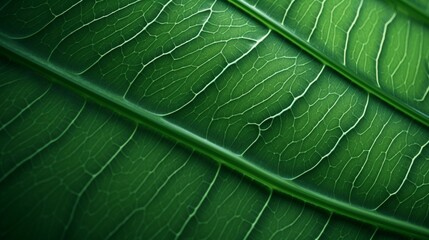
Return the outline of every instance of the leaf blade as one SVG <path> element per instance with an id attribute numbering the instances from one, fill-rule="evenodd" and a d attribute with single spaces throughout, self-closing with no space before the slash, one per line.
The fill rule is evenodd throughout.
<path id="1" fill-rule="evenodd" d="M 360 87 L 394 107 L 400 111 L 427 126 L 429 126 L 429 116 L 427 110 L 424 105 L 422 106 L 413 106 L 415 103 L 407 103 L 407 97 L 400 97 L 390 94 L 386 94 L 386 90 L 384 90 L 367 80 L 362 80 L 362 77 L 357 74 L 347 66 L 338 64 L 338 59 L 332 58 L 324 52 L 316 45 L 308 44 L 308 41 L 301 34 L 297 34 L 278 20 L 271 17 L 264 11 L 254 6 L 246 0 L 230 0 L 230 2 L 271 29 L 272 29 L 306 51 L 321 62 L 327 65 Z M 426 94 L 423 94 L 422 101 L 425 99 Z M 314 26 L 315 28 L 317 25 L 317 21 Z M 289 4 L 293 5 L 293 1 Z M 346 59 L 346 55 L 344 55 L 344 59 Z M 375 67 L 379 67 L 377 63 Z M 378 73 L 377 76 L 377 83 L 378 81 Z"/>
<path id="2" fill-rule="evenodd" d="M 2 36 L 3 45 L 21 55 L 23 63 L 41 72 L 44 77 L 61 82 L 87 97 L 134 121 L 140 122 L 147 127 L 182 142 L 187 142 L 188 147 L 198 151 L 274 188 L 276 184 L 285 186 L 282 191 L 298 195 L 305 201 L 314 197 L 313 204 L 321 203 L 326 209 L 330 204 L 344 212 L 350 210 L 359 216 L 359 205 L 363 206 L 364 217 L 371 215 L 371 206 L 383 205 L 402 189 L 403 184 L 417 184 L 418 178 L 408 179 L 408 173 L 419 175 L 413 164 L 424 160 L 426 130 L 417 124 L 405 120 L 391 109 L 384 107 L 362 92 L 341 82 L 338 76 L 295 48 L 282 45 L 280 38 L 254 23 L 244 27 L 251 22 L 245 18 L 238 17 L 237 12 L 226 12 L 225 4 L 218 3 L 194 9 L 197 14 L 203 13 L 195 25 L 206 31 L 216 29 L 223 31 L 236 27 L 245 30 L 240 32 L 228 31 L 226 35 L 211 39 L 213 50 L 201 45 L 201 39 L 191 38 L 195 47 L 187 45 L 190 37 L 175 38 L 180 47 L 165 51 L 173 56 L 170 64 L 181 70 L 168 70 L 166 75 L 161 74 L 158 83 L 146 84 L 147 79 L 139 73 L 134 86 L 139 86 L 139 89 L 121 87 L 138 97 L 142 89 L 156 90 L 164 99 L 153 94 L 143 101 L 136 98 L 124 99 L 124 94 L 110 85 L 111 76 L 121 72 L 115 70 L 112 75 L 102 74 L 104 70 L 111 70 L 112 61 L 95 58 L 96 64 L 90 66 L 100 67 L 100 72 L 84 70 L 73 71 L 51 57 L 30 49 L 25 43 Z M 327 161 L 339 161 L 343 158 L 358 159 L 370 169 L 368 174 L 364 168 L 356 176 L 348 196 L 342 196 L 337 189 L 325 190 L 328 180 L 319 186 L 311 185 L 313 179 L 331 178 L 325 170 Z M 367 183 L 359 177 L 372 178 L 376 182 L 385 181 L 387 176 L 376 171 L 377 161 L 368 161 L 355 155 L 342 153 L 342 149 L 352 148 L 352 144 L 344 144 L 354 139 L 362 143 L 362 153 L 368 152 L 367 159 L 380 159 L 384 166 L 393 167 L 384 158 L 376 155 L 386 153 L 387 159 L 404 166 L 395 171 L 404 176 L 403 181 L 382 184 L 386 191 Z M 426 219 L 412 210 L 396 213 L 374 211 L 372 219 L 384 219 L 385 225 L 393 224 L 390 228 L 409 224 L 408 231 L 416 230 L 423 234 L 428 230 L 424 227 Z M 180 62 L 188 56 L 198 64 L 202 55 L 208 55 L 201 61 L 207 65 L 190 72 L 183 71 L 184 79 L 191 79 L 193 83 L 177 91 L 164 88 L 159 92 L 154 86 L 169 86 L 170 74 L 182 73 L 181 68 L 193 64 Z M 392 137 L 383 130 L 378 134 L 369 134 L 368 138 L 375 141 L 367 150 L 360 136 L 367 132 L 374 133 L 373 128 L 381 124 L 382 128 L 393 132 Z M 365 198 L 350 199 L 363 191 L 378 191 L 386 197 L 379 202 Z M 221 66 L 215 72 L 205 75 L 204 81 L 196 81 L 198 74 L 217 64 Z M 419 187 L 410 201 L 415 204 L 424 199 L 424 190 Z M 155 65 L 159 72 L 166 69 L 165 61 L 170 59 L 161 54 Z M 377 143 L 382 133 L 392 141 Z M 413 214 L 413 222 L 403 221 L 406 214 Z M 413 156 L 409 164 L 397 156 Z M 336 180 L 347 182 L 341 172 L 333 171 L 340 176 Z M 400 155 L 391 154 L 391 149 L 401 149 Z M 285 155 L 278 162 L 271 154 Z M 234 23 L 222 24 L 225 19 L 234 19 Z M 132 63 L 118 54 L 120 60 L 127 64 Z M 215 26 L 203 25 L 213 21 L 220 24 Z M 228 43 L 219 48 L 215 45 L 223 41 Z M 187 88 L 186 99 L 179 94 Z M 154 9 L 168 9 L 161 4 Z M 295 152 L 294 147 L 300 144 L 302 148 Z M 345 170 L 350 163 L 341 163 Z M 400 130 L 408 127 L 409 134 Z M 401 203 L 390 203 L 399 208 Z M 417 169 L 426 169 L 424 164 Z M 182 48 L 187 51 L 176 53 Z M 17 61 L 16 54 L 10 53 Z M 403 140 L 414 137 L 413 141 Z M 304 164 L 294 164 L 298 160 Z M 324 191 L 314 191 L 318 187 Z M 278 69 L 277 65 L 287 67 Z M 223 133 L 218 129 L 227 129 Z M 317 146 L 316 152 L 311 146 Z"/>

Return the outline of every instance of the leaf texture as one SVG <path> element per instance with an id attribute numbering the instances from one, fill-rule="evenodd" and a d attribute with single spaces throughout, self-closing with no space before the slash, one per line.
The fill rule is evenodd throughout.
<path id="1" fill-rule="evenodd" d="M 414 2 L 408 3 L 404 6 L 387 1 L 343 1 L 339 3 L 326 1 L 301 3 L 281 0 L 275 1 L 230 0 L 234 3 L 287 38 L 293 41 L 314 56 L 327 64 L 360 86 L 423 123 L 429 126 L 428 92 L 429 94 L 428 76 L 429 52 L 424 46 L 429 36 L 428 22 L 429 16 L 414 17 L 415 13 L 405 13 L 399 10 L 411 11 L 415 9 Z M 384 49 L 393 49 L 390 52 Z"/>
<path id="2" fill-rule="evenodd" d="M 301 4 L 271 1 L 242 3 L 252 7 L 243 12 L 228 2 L 207 0 L 191 1 L 158 0 L 152 1 L 5 2 L 0 8 L 0 42 L 3 54 L 0 90 L 2 95 L 0 170 L 1 228 L 2 238 L 68 238 L 72 239 L 141 238 L 171 239 L 176 238 L 242 239 L 329 238 L 401 238 L 405 236 L 424 238 L 429 237 L 429 178 L 429 130 L 424 120 L 428 112 L 428 51 L 423 46 L 428 37 L 427 25 L 419 18 L 415 19 L 389 2 L 376 1 L 329 3 L 308 1 Z M 295 39 L 307 39 L 305 47 Z"/>

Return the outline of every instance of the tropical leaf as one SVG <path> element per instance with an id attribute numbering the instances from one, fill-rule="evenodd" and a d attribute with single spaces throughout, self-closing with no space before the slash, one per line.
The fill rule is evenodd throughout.
<path id="1" fill-rule="evenodd" d="M 135 1 L 67 1 L 49 2 L 7 1 L 0 6 L 1 81 L 0 150 L 0 226 L 1 238 L 59 239 L 154 238 L 158 239 L 189 238 L 231 239 L 346 238 L 429 238 L 429 98 L 429 52 L 425 45 L 429 38 L 427 16 L 419 1 L 350 1 L 332 2 L 179 0 Z"/>

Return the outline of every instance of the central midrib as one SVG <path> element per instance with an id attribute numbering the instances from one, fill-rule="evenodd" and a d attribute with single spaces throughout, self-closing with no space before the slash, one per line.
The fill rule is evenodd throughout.
<path id="1" fill-rule="evenodd" d="M 429 229 L 404 221 L 390 217 L 325 196 L 301 187 L 292 181 L 284 179 L 248 161 L 241 156 L 193 133 L 168 121 L 162 117 L 139 106 L 131 102 L 125 100 L 120 96 L 115 95 L 103 88 L 86 81 L 79 76 L 71 74 L 52 64 L 50 64 L 34 55 L 26 53 L 24 49 L 19 46 L 0 37 L 1 53 L 41 74 L 45 78 L 64 86 L 72 90 L 83 97 L 85 97 L 123 116 L 128 119 L 139 123 L 147 127 L 164 136 L 179 142 L 183 145 L 219 162 L 248 177 L 255 180 L 259 183 L 268 187 L 324 209 L 353 219 L 406 235 L 421 238 L 425 238 L 429 237 Z"/>

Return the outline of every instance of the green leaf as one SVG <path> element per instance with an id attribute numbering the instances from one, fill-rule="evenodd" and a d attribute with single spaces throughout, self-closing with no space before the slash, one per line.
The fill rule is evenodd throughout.
<path id="1" fill-rule="evenodd" d="M 429 16 L 421 16 L 414 11 L 417 3 L 412 1 L 402 4 L 392 3 L 388 1 L 358 1 L 354 3 L 347 1 L 339 3 L 322 1 L 315 3 L 310 1 L 298 4 L 294 1 L 275 0 L 271 1 L 239 0 L 230 1 L 296 44 L 367 91 L 377 96 L 412 117 L 428 126 L 429 122 L 429 88 L 428 84 L 429 68 L 429 51 L 423 47 L 429 36 L 428 24 Z M 400 12 L 407 8 L 405 13 Z"/>
<path id="2" fill-rule="evenodd" d="M 15 239 L 80 239 L 137 238 L 150 239 L 197 238 L 224 239 L 359 238 L 429 238 L 429 117 L 428 90 L 429 52 L 424 45 L 429 33 L 424 11 L 415 12 L 413 2 L 356 1 L 328 2 L 249 1 L 231 0 L 240 10 L 227 1 L 195 0 L 44 2 L 46 1 L 5 1 L 0 7 L 1 83 L 0 148 L 0 238 Z"/>

